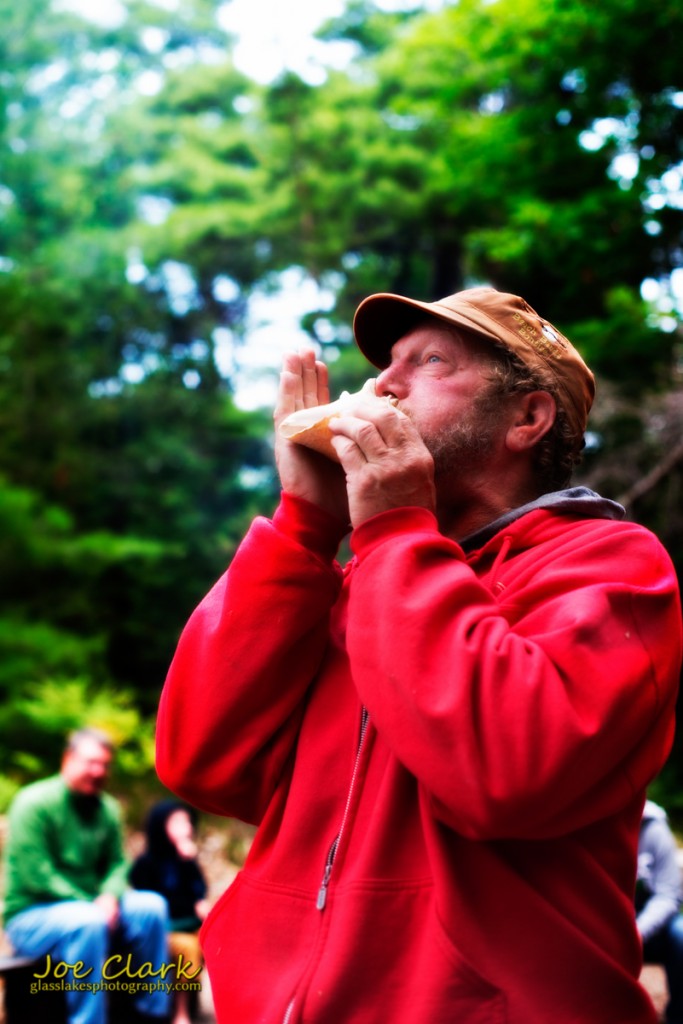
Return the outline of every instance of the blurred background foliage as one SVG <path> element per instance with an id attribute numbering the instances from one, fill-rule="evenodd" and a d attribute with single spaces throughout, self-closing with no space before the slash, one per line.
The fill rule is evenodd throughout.
<path id="1" fill-rule="evenodd" d="M 626 503 L 629 515 L 658 531 L 680 570 L 683 566 L 682 464 L 683 376 L 679 311 L 683 293 L 683 86 L 680 55 L 683 7 L 669 0 L 600 0 L 463 0 L 432 10 L 385 11 L 368 0 L 349 0 L 343 14 L 320 28 L 319 40 L 352 45 L 353 59 L 314 83 L 287 70 L 266 85 L 249 78 L 233 62 L 234 40 L 221 26 L 219 0 L 123 1 L 119 23 L 105 26 L 58 2 L 0 0 L 0 722 L 0 809 L 20 783 L 56 769 L 65 732 L 86 720 L 111 729 L 120 747 L 119 786 L 151 779 L 155 706 L 179 630 L 198 599 L 227 564 L 250 518 L 275 502 L 270 408 L 252 408 L 240 398 L 245 353 L 259 347 L 249 312 L 255 295 L 277 291 L 293 272 L 318 287 L 319 308 L 310 302 L 301 325 L 333 365 L 334 390 L 356 387 L 366 372 L 349 339 L 356 304 L 371 291 L 400 291 L 428 300 L 480 282 L 521 293 L 575 340 L 599 375 L 600 394 L 579 479 Z M 683 747 L 679 743 L 655 792 L 673 810 L 683 810 Z"/>

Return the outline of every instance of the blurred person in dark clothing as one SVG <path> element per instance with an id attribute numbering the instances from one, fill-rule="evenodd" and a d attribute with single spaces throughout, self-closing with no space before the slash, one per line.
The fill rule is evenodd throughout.
<path id="1" fill-rule="evenodd" d="M 195 809 L 176 800 L 167 800 L 156 804 L 148 814 L 145 828 L 147 849 L 135 860 L 130 873 L 131 884 L 138 889 L 151 890 L 163 896 L 168 906 L 169 947 L 171 959 L 176 960 L 182 954 L 184 963 L 192 975 L 201 969 L 202 959 L 197 932 L 208 911 L 207 887 L 204 875 L 197 859 L 198 850 L 195 835 L 197 813 Z M 189 992 L 180 990 L 175 991 L 173 1024 L 187 1024 L 191 1020 Z"/>

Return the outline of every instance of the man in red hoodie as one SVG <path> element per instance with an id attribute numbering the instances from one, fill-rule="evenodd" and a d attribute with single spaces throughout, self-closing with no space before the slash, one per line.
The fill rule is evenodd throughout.
<path id="1" fill-rule="evenodd" d="M 242 818 L 259 826 L 245 868 L 208 917 L 201 934 L 220 1023 L 362 1024 L 653 1024 L 657 1017 L 638 981 L 642 952 L 632 913 L 638 831 L 646 787 L 670 751 L 681 651 L 680 605 L 673 566 L 655 536 L 623 519 L 623 509 L 583 487 L 564 489 L 579 453 L 594 392 L 593 376 L 569 341 L 519 297 L 476 287 L 431 304 L 383 293 L 364 300 L 353 322 L 357 344 L 380 372 L 374 390 L 392 403 L 363 401 L 331 423 L 338 463 L 277 435 L 276 454 L 283 495 L 272 519 L 256 518 L 229 568 L 196 610 L 183 632 L 162 696 L 158 726 L 158 771 L 169 787 L 209 812 Z M 326 369 L 309 351 L 285 358 L 275 419 L 329 401 Z M 334 557 L 348 531 L 353 557 L 343 570 Z"/>

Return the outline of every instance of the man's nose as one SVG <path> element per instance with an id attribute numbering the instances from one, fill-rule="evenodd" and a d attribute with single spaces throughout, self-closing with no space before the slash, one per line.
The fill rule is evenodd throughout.
<path id="1" fill-rule="evenodd" d="M 394 362 L 379 373 L 376 382 L 376 393 L 379 397 L 394 396 L 399 399 L 405 397 L 407 392 L 407 388 L 404 375 L 403 376 Z"/>

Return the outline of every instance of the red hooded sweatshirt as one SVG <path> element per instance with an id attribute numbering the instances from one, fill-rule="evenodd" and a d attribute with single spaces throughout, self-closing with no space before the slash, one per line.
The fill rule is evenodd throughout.
<path id="1" fill-rule="evenodd" d="M 551 495 L 504 518 L 461 545 L 440 535 L 433 514 L 419 507 L 391 510 L 367 521 L 351 535 L 354 557 L 344 572 L 333 560 L 340 538 L 338 525 L 316 507 L 285 495 L 274 520 L 256 519 L 229 568 L 193 614 L 181 638 L 161 699 L 158 727 L 158 772 L 167 786 L 205 810 L 259 825 L 246 866 L 204 923 L 202 937 L 219 1024 L 649 1024 L 657 1018 L 638 980 L 642 957 L 633 914 L 637 837 L 645 790 L 669 752 L 681 654 L 681 616 L 675 573 L 659 541 L 640 526 L 617 521 L 617 506 L 582 488 Z"/>

